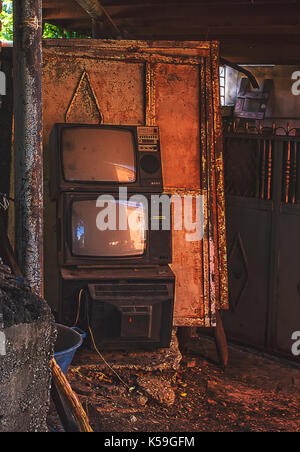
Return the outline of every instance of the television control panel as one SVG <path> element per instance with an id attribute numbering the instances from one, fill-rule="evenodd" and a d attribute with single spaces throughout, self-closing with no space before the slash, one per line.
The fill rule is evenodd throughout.
<path id="1" fill-rule="evenodd" d="M 138 148 L 140 152 L 158 152 L 159 150 L 159 131 L 158 127 L 137 127 L 138 143 Z"/>

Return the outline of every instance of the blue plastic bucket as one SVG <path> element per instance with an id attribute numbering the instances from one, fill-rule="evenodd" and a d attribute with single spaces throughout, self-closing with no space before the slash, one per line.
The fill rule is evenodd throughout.
<path id="1" fill-rule="evenodd" d="M 57 339 L 55 345 L 55 350 L 54 357 L 57 363 L 60 367 L 63 373 L 66 374 L 71 363 L 78 348 L 82 345 L 83 341 L 87 334 L 75 327 L 71 328 L 60 324 L 56 324 L 57 332 L 58 332 Z"/>

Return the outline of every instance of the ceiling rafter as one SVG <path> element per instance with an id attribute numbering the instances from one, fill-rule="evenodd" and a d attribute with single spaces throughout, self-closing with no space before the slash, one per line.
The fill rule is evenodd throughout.
<path id="1" fill-rule="evenodd" d="M 90 33 L 93 24 L 94 37 L 105 38 L 118 38 L 122 36 L 130 39 L 169 40 L 220 40 L 222 56 L 236 62 L 261 62 L 264 57 L 264 63 L 284 62 L 298 64 L 300 60 L 298 45 L 300 34 L 300 0 L 165 0 L 43 0 L 44 19 L 55 25 L 62 26 L 73 31 L 79 31 L 84 34 Z"/>
<path id="2" fill-rule="evenodd" d="M 298 4 L 298 0 L 254 0 L 256 1 L 250 0 L 184 0 L 184 2 L 181 0 L 145 0 L 141 2 L 141 0 L 102 0 L 102 4 L 107 7 L 112 6 L 139 6 L 143 5 L 147 6 L 160 5 L 176 6 L 184 4 L 187 8 L 191 5 L 198 5 L 202 7 L 206 6 L 210 6 L 214 7 L 227 5 L 228 7 L 232 6 L 237 7 L 246 6 L 250 6 L 254 8 L 261 6 L 274 6 L 284 4 L 288 7 L 290 6 L 294 6 Z"/>
<path id="3" fill-rule="evenodd" d="M 92 19 L 94 22 L 94 24 L 98 22 L 103 23 L 107 26 L 108 30 L 111 28 L 111 34 L 118 38 L 122 36 L 122 34 L 120 30 L 106 9 L 99 0 L 76 0 L 76 1 Z"/>

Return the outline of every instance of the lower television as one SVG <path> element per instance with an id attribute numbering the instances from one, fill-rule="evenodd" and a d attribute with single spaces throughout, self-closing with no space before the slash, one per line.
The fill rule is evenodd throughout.
<path id="1" fill-rule="evenodd" d="M 121 350 L 162 348 L 170 346 L 172 333 L 174 304 L 175 282 L 175 277 L 169 266 L 152 267 L 101 269 L 65 268 L 61 270 L 60 278 L 61 282 L 61 293 L 60 322 L 73 326 L 76 318 L 80 321 L 78 325 L 83 329 L 90 332 L 90 346 L 93 347 L 92 339 L 100 350 Z"/>
<path id="2" fill-rule="evenodd" d="M 96 193 L 63 193 L 58 202 L 57 227 L 59 266 L 118 266 L 165 265 L 172 262 L 172 251 L 171 210 L 164 217 L 162 205 L 159 201 L 158 195 L 137 195 L 126 200 L 118 194 L 112 195 L 100 195 Z"/>

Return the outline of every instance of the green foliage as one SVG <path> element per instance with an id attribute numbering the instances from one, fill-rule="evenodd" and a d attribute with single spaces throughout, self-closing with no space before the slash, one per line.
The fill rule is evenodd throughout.
<path id="1" fill-rule="evenodd" d="M 81 34 L 77 32 L 72 32 L 67 30 L 45 22 L 43 34 L 43 38 L 59 38 L 72 39 L 86 37 Z"/>
<path id="2" fill-rule="evenodd" d="M 2 29 L 0 32 L 0 40 L 5 41 L 12 41 L 13 39 L 13 12 L 12 1 L 6 0 L 4 0 L 3 3 L 2 13 L 0 15 L 0 19 L 2 23 Z"/>
<path id="3" fill-rule="evenodd" d="M 65 37 L 64 35 L 64 31 L 58 27 L 50 24 L 48 23 L 47 22 L 44 26 L 43 34 L 43 38 L 61 38 Z"/>
<path id="4" fill-rule="evenodd" d="M 0 19 L 2 23 L 2 29 L 0 32 L 0 40 L 5 41 L 13 41 L 13 11 L 12 0 L 3 0 L 3 7 L 2 12 L 0 15 Z M 43 38 L 62 38 L 69 39 L 80 38 L 87 37 L 77 32 L 71 32 L 67 30 L 45 22 L 43 33 Z"/>

